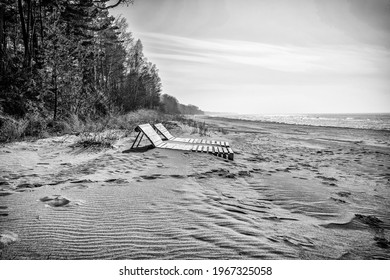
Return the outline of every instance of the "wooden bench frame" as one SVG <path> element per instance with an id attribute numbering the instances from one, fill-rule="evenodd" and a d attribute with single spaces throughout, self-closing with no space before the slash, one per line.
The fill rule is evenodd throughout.
<path id="1" fill-rule="evenodd" d="M 234 160 L 234 153 L 232 149 L 228 146 L 221 146 L 221 143 L 229 144 L 227 142 L 211 141 L 206 140 L 202 139 L 188 139 L 191 140 L 197 140 L 195 141 L 183 141 L 187 139 L 173 137 L 172 140 L 167 140 L 163 141 L 156 131 L 153 128 L 150 124 L 143 124 L 136 127 L 135 130 L 138 133 L 130 149 L 134 149 L 138 148 L 144 136 L 151 142 L 153 147 L 157 148 L 178 150 L 198 152 L 208 153 L 231 160 Z"/>
<path id="2" fill-rule="evenodd" d="M 163 144 L 163 142 L 160 137 L 155 131 L 151 125 L 149 124 L 141 124 L 143 125 L 138 125 L 135 129 L 136 132 L 138 132 L 136 138 L 131 147 L 131 149 L 138 148 L 140 143 L 141 143 L 143 136 L 145 135 L 150 142 L 151 142 L 154 147 L 157 147 Z M 136 146 L 137 141 L 138 139 L 138 143 Z"/>

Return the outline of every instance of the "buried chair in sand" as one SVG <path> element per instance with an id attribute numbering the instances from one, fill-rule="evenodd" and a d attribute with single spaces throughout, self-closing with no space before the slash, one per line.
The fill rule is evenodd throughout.
<path id="1" fill-rule="evenodd" d="M 138 134 L 131 147 L 131 149 L 137 149 L 144 135 L 151 142 L 153 147 L 157 148 L 178 150 L 198 152 L 209 153 L 214 155 L 232 160 L 234 159 L 234 154 L 233 150 L 229 147 L 223 147 L 215 143 L 220 141 L 208 141 L 199 139 L 195 139 L 201 141 L 197 143 L 186 142 L 188 141 L 183 142 L 177 141 L 175 137 L 174 140 L 163 141 L 157 133 L 150 124 L 144 124 L 136 126 L 135 130 Z M 210 144 L 205 143 L 209 142 Z"/>

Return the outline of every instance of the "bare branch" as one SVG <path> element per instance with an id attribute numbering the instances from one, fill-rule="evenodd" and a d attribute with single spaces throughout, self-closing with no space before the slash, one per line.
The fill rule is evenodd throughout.
<path id="1" fill-rule="evenodd" d="M 114 8 L 120 5 L 121 4 L 133 4 L 134 0 L 116 0 L 118 1 L 114 4 L 107 6 L 104 7 L 96 6 L 98 9 L 104 10 Z M 100 0 L 102 1 L 97 0 L 95 1 L 93 1 L 93 3 L 100 4 L 104 4 L 110 0 Z"/>

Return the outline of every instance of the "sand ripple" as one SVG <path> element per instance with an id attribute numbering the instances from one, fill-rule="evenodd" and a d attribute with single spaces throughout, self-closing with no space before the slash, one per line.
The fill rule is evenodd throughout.
<path id="1" fill-rule="evenodd" d="M 388 182 L 389 178 L 388 151 L 338 141 L 316 141 L 323 131 L 309 137 L 312 131 L 291 135 L 270 129 L 269 133 L 255 133 L 257 128 L 253 127 L 254 132 L 233 134 L 230 141 L 238 152 L 234 162 L 203 154 L 153 150 L 136 154 L 113 151 L 89 154 L 52 144 L 49 150 L 44 150 L 41 142 L 31 146 L 20 144 L 23 154 L 14 157 L 0 172 L 0 188 L 1 258 L 34 259 L 290 259 L 390 259 L 390 226 Z M 32 156 L 31 162 L 22 162 L 28 155 Z M 40 151 L 38 157 L 34 149 Z"/>

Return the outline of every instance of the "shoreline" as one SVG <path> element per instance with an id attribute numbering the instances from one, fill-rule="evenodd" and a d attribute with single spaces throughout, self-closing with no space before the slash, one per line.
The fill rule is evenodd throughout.
<path id="1" fill-rule="evenodd" d="M 254 122 L 259 124 L 272 125 L 290 125 L 297 126 L 310 127 L 317 128 L 315 127 L 323 128 L 346 129 L 375 131 L 382 132 L 386 132 L 390 134 L 390 129 L 368 128 L 351 127 L 343 126 L 322 125 L 310 124 L 288 123 L 284 122 L 272 121 L 263 120 L 247 119 L 243 119 L 235 117 L 212 116 L 206 115 L 197 115 L 193 118 L 198 119 L 213 119 L 218 120 L 223 122 L 232 120 L 236 122 L 240 121 L 247 122 Z M 390 114 L 387 113 L 383 115 L 387 115 L 390 116 Z"/>
<path id="2" fill-rule="evenodd" d="M 197 115 L 196 118 L 203 119 L 213 119 L 221 121 L 227 121 L 232 120 L 236 121 L 253 122 L 261 124 L 270 125 L 291 125 L 296 126 L 311 127 L 315 128 L 317 127 L 321 128 L 348 129 L 366 130 L 371 131 L 385 132 L 390 134 L 390 129 L 368 128 L 349 127 L 343 126 L 320 125 L 310 124 L 287 123 L 283 122 L 271 121 L 261 120 L 257 120 L 241 119 L 233 117 L 231 118 L 227 117 L 223 117 L 211 116 L 204 115 L 204 117 L 201 115 Z M 385 114 L 388 115 L 390 114 Z"/>
<path id="3" fill-rule="evenodd" d="M 153 149 L 138 153 L 127 152 L 135 135 L 121 138 L 115 142 L 113 148 L 96 150 L 70 146 L 78 140 L 77 136 L 59 137 L 7 144 L 0 148 L 0 221 L 2 228 L 1 259 L 281 259 L 390 259 L 390 220 L 389 216 L 390 148 L 386 143 L 387 133 L 337 128 L 328 128 L 218 119 L 204 120 L 212 129 L 204 136 L 194 133 L 194 129 L 183 124 L 169 131 L 176 137 L 213 139 L 228 141 L 235 152 L 235 160 L 231 161 L 208 154 L 159 149 Z"/>

